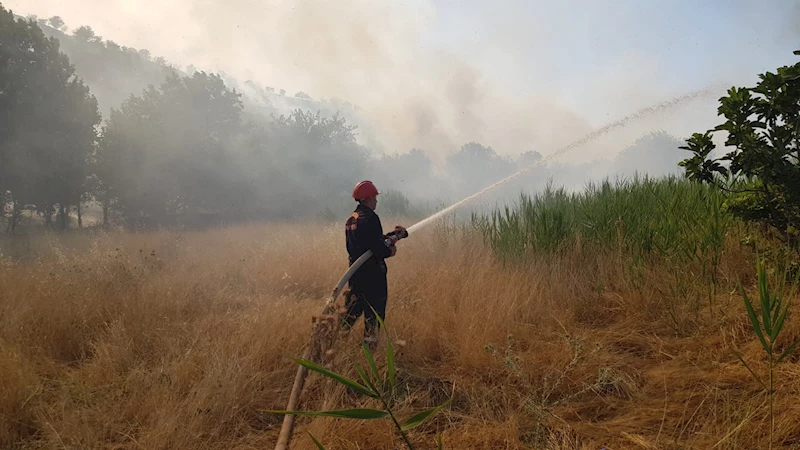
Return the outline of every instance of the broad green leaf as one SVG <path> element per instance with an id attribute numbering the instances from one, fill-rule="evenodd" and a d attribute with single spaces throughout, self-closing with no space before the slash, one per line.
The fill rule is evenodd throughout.
<path id="1" fill-rule="evenodd" d="M 779 319 L 782 312 L 782 304 L 780 298 L 775 298 L 773 305 L 771 323 L 772 325 L 772 329 L 770 334 L 771 342 L 774 342 L 776 337 L 779 333 L 777 325 Z"/>
<path id="2" fill-rule="evenodd" d="M 372 310 L 379 323 L 380 327 L 387 333 L 388 336 L 388 329 L 387 329 L 384 321 L 377 313 L 374 308 L 370 305 L 370 307 Z"/>
<path id="3" fill-rule="evenodd" d="M 311 411 L 295 411 L 273 410 L 268 410 L 265 412 L 288 415 L 313 416 L 320 417 L 333 417 L 354 419 L 367 420 L 381 419 L 389 416 L 387 411 L 372 409 L 348 409 L 344 410 L 321 411 L 319 412 Z"/>
<path id="4" fill-rule="evenodd" d="M 371 306 L 369 307 L 373 309 L 373 311 L 381 327 L 386 334 L 387 338 L 387 354 L 386 358 L 387 362 L 387 378 L 388 376 L 390 390 L 393 391 L 395 386 L 395 364 L 394 351 L 393 346 L 389 337 L 389 332 L 384 321 Z"/>
<path id="5" fill-rule="evenodd" d="M 789 291 L 785 297 L 788 298 L 793 298 L 798 286 L 800 286 L 800 271 L 798 271 L 797 275 L 796 273 L 795 280 L 790 284 L 790 288 Z"/>
<path id="6" fill-rule="evenodd" d="M 793 352 L 798 343 L 800 343 L 800 340 L 797 340 L 790 345 L 790 346 L 785 349 L 777 360 L 776 363 L 777 364 L 781 363 L 784 358 Z"/>
<path id="7" fill-rule="evenodd" d="M 386 355 L 387 365 L 387 380 L 388 378 L 390 392 L 394 392 L 395 388 L 395 358 L 393 346 L 390 340 L 387 339 L 387 351 Z"/>
<path id="8" fill-rule="evenodd" d="M 764 390 L 768 390 L 766 386 L 763 382 L 760 377 L 758 377 L 755 373 L 750 367 L 744 360 L 740 353 L 738 351 L 734 350 L 734 352 L 739 360 L 740 360 L 745 367 L 751 374 L 756 381 L 761 385 Z"/>
<path id="9" fill-rule="evenodd" d="M 759 263 L 758 272 L 758 283 L 761 308 L 761 312 L 763 323 L 763 327 L 767 334 L 771 336 L 772 332 L 770 313 L 772 308 L 767 277 L 766 270 L 761 263 Z M 769 352 L 769 348 L 765 347 L 765 351 Z"/>
<path id="10" fill-rule="evenodd" d="M 387 341 L 388 339 L 388 329 L 383 319 L 377 313 L 374 308 L 370 307 L 378 321 L 381 328 L 383 329 L 387 336 Z"/>
<path id="11" fill-rule="evenodd" d="M 367 387 L 369 387 L 371 383 L 367 375 L 360 366 L 359 364 L 354 361 L 353 361 L 351 357 L 350 359 L 356 369 L 357 372 L 364 383 Z"/>
<path id="12" fill-rule="evenodd" d="M 308 433 L 312 440 L 319 450 L 326 450 L 324 446 L 309 432 Z"/>
<path id="13" fill-rule="evenodd" d="M 379 395 L 379 399 L 382 394 L 373 383 L 367 375 L 361 366 L 348 355 L 348 358 L 354 366 L 357 372 L 367 387 Z"/>
<path id="14" fill-rule="evenodd" d="M 788 311 L 791 303 L 791 299 L 788 299 L 786 305 L 779 310 L 780 314 L 777 319 L 774 325 L 772 334 L 770 337 L 771 342 L 775 342 L 782 328 Z"/>
<path id="15" fill-rule="evenodd" d="M 441 405 L 436 407 L 419 413 L 411 417 L 404 422 L 401 429 L 404 431 L 414 428 L 420 425 L 437 413 L 442 409 L 451 403 L 452 397 Z"/>
<path id="16" fill-rule="evenodd" d="M 776 324 L 779 316 L 782 312 L 783 303 L 786 285 L 786 279 L 788 275 L 788 271 L 784 270 L 783 276 L 781 276 L 778 282 L 778 285 L 775 289 L 774 296 L 772 300 L 773 307 L 774 311 L 773 321 L 772 322 L 773 328 L 776 328 Z M 773 334 L 776 336 L 780 333 L 773 330 Z"/>
<path id="17" fill-rule="evenodd" d="M 763 347 L 766 352 L 769 352 L 769 346 L 768 346 L 761 330 L 761 327 L 759 323 L 755 312 L 749 299 L 741 284 L 740 283 L 740 287 L 743 297 L 747 312 L 752 324 L 752 326 Z"/>
<path id="18" fill-rule="evenodd" d="M 294 361 L 310 370 L 314 371 L 334 380 L 360 393 L 373 398 L 379 398 L 379 394 L 374 391 L 360 384 L 353 380 L 341 375 L 328 370 L 321 366 L 310 361 L 299 358 L 292 358 Z"/>
<path id="19" fill-rule="evenodd" d="M 362 342 L 362 348 L 370 368 L 373 376 L 376 383 L 381 379 L 380 374 L 377 368 L 372 352 L 366 342 Z"/>

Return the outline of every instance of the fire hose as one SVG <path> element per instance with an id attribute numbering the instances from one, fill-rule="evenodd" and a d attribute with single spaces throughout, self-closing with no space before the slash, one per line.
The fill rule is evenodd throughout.
<path id="1" fill-rule="evenodd" d="M 327 300 L 322 312 L 323 316 L 331 313 L 331 309 L 345 285 L 356 271 L 374 254 L 371 250 L 368 250 L 353 262 L 334 288 L 331 297 Z M 306 367 L 301 365 L 297 370 L 286 411 L 294 411 L 300 396 L 308 370 Z M 288 413 L 284 418 L 278 441 L 274 450 L 287 450 L 294 420 L 294 415 Z M 397 230 L 386 235 L 384 242 L 388 246 L 394 245 L 399 240 L 408 237 L 408 232 L 405 230 Z M 306 348 L 302 358 L 308 361 L 312 356 L 313 347 L 310 343 Z"/>

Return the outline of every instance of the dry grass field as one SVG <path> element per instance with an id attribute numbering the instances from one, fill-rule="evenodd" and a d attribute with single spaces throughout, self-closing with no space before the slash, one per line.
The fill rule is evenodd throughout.
<path id="1" fill-rule="evenodd" d="M 441 432 L 446 449 L 766 449 L 769 426 L 767 396 L 733 353 L 737 347 L 757 372 L 766 370 L 766 358 L 748 322 L 737 282 L 753 293 L 755 285 L 754 252 L 729 235 L 719 266 L 719 286 L 713 291 L 702 281 L 674 287 L 674 266 L 651 263 L 634 279 L 621 254 L 578 243 L 556 255 L 533 257 L 525 264 L 502 263 L 479 237 L 434 226 L 400 243 L 397 257 L 389 261 L 390 291 L 387 322 L 392 340 L 405 342 L 398 357 L 398 409 L 403 416 L 454 396 L 451 406 L 410 435 L 419 448 L 435 448 L 434 435 Z M 201 232 L 108 233 L 35 238 L 28 258 L 0 261 L 0 448 L 107 449 L 272 449 L 283 417 L 263 410 L 285 408 L 296 367 L 287 357 L 300 355 L 310 335 L 311 322 L 347 266 L 342 227 L 318 224 L 244 225 Z M 402 449 L 390 422 L 297 418 L 293 449 L 313 449 L 307 430 L 333 449 Z M 800 365 L 792 358 L 776 373 L 776 448 L 800 448 Z M 370 403 L 313 374 L 308 378 L 300 405 L 302 409 L 369 407 Z M 323 364 L 353 376 L 346 354 L 358 356 L 360 325 Z M 800 324 L 794 306 L 784 330 L 786 342 L 800 335 Z M 685 274 L 699 269 L 689 265 L 679 268 Z"/>

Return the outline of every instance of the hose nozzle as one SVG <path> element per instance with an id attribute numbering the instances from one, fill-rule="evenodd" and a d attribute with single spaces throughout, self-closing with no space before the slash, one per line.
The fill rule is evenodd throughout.
<path id="1" fill-rule="evenodd" d="M 385 235 L 385 240 L 384 242 L 387 247 L 390 247 L 396 244 L 396 242 L 400 240 L 408 237 L 408 232 L 404 229 L 397 229 Z"/>

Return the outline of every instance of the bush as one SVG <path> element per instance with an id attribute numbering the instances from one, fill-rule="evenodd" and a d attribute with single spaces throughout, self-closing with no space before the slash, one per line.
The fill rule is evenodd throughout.
<path id="1" fill-rule="evenodd" d="M 410 211 L 410 202 L 401 192 L 394 190 L 387 190 L 380 195 L 379 200 L 381 210 L 386 212 L 387 215 L 396 216 L 407 216 Z"/>
<path id="2" fill-rule="evenodd" d="M 727 195 L 711 187 L 693 183 L 673 176 L 662 179 L 635 178 L 631 181 L 618 180 L 615 184 L 608 180 L 598 184 L 590 184 L 584 192 L 568 193 L 563 189 L 555 189 L 550 186 L 542 193 L 533 196 L 521 195 L 518 207 L 494 211 L 490 216 L 473 216 L 473 225 L 481 231 L 498 255 L 517 258 L 533 252 L 553 253 L 577 244 L 578 239 L 583 243 L 639 257 L 651 255 L 688 260 L 698 256 L 718 256 L 724 244 L 724 236 L 730 225 L 730 216 L 720 209 Z"/>

